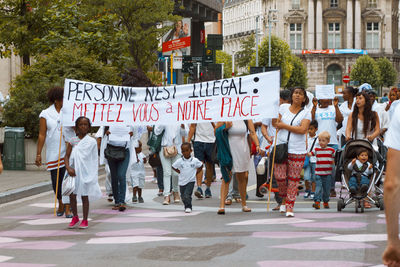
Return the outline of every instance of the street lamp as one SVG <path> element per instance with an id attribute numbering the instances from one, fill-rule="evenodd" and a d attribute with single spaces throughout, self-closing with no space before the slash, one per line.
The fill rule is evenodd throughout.
<path id="1" fill-rule="evenodd" d="M 273 19 L 272 15 L 278 11 L 277 9 L 269 9 L 268 12 L 268 16 L 269 34 L 269 55 L 268 66 L 271 67 L 271 37 L 272 23 L 278 22 L 278 20 Z"/>
<path id="2" fill-rule="evenodd" d="M 258 22 L 260 18 L 260 15 L 257 15 L 256 18 L 256 67 L 260 66 L 259 65 L 258 49 Z"/>
<path id="3" fill-rule="evenodd" d="M 236 76 L 235 75 L 234 64 L 235 66 L 235 50 L 232 50 L 232 77 Z"/>

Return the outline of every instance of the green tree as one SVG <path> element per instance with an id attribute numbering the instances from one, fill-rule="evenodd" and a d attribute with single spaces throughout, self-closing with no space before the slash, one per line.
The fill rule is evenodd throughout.
<path id="1" fill-rule="evenodd" d="M 4 124 L 8 126 L 23 126 L 27 135 L 31 137 L 37 137 L 39 121 L 38 114 L 49 105 L 46 95 L 48 89 L 54 86 L 63 86 L 65 78 L 84 80 L 100 83 L 111 84 L 116 84 L 120 83 L 119 76 L 116 68 L 102 65 L 104 64 L 92 56 L 88 55 L 88 51 L 78 47 L 61 47 L 54 50 L 45 57 L 39 58 L 35 64 L 25 69 L 24 73 L 16 78 L 10 90 L 10 99 L 4 107 L 3 116 Z"/>
<path id="2" fill-rule="evenodd" d="M 87 49 L 89 53 L 96 57 L 103 62 L 112 62 L 112 64 L 122 67 L 126 59 L 127 45 L 124 41 L 124 32 L 119 29 L 117 17 L 115 14 L 102 13 L 94 14 L 87 14 L 87 8 L 80 6 L 75 1 L 53 0 L 53 2 L 42 15 L 42 29 L 43 33 L 41 37 L 37 37 L 32 40 L 32 49 L 33 53 L 41 55 L 50 53 L 54 49 L 63 46 L 74 45 L 78 45 Z"/>
<path id="3" fill-rule="evenodd" d="M 240 68 L 249 68 L 252 57 L 255 52 L 255 38 L 254 34 L 252 34 L 241 42 L 241 50 L 236 54 L 237 64 Z"/>
<path id="4" fill-rule="evenodd" d="M 360 56 L 356 61 L 352 68 L 350 75 L 351 80 L 356 81 L 357 81 L 361 84 L 365 83 L 369 83 L 373 88 L 378 88 L 381 82 L 380 77 L 381 77 L 381 73 L 379 68 L 377 62 L 369 56 L 367 55 L 363 55 L 365 56 Z"/>
<path id="5" fill-rule="evenodd" d="M 216 53 L 216 64 L 220 64 L 224 63 L 224 78 L 228 78 L 232 76 L 232 56 L 229 54 L 221 50 L 217 50 Z M 235 68 L 235 72 L 236 74 L 236 70 Z"/>
<path id="6" fill-rule="evenodd" d="M 381 75 L 381 85 L 385 87 L 389 87 L 394 85 L 396 83 L 397 79 L 397 72 L 394 67 L 390 60 L 385 57 L 384 58 L 380 58 L 376 61 L 378 65 Z"/>
<path id="7" fill-rule="evenodd" d="M 291 51 L 289 45 L 285 41 L 281 39 L 276 36 L 272 35 L 271 38 L 271 67 L 280 67 L 281 71 L 281 86 L 286 87 L 291 75 L 293 68 Z M 262 42 L 259 49 L 259 66 L 268 66 L 268 60 L 269 56 L 268 51 L 269 47 L 267 37 Z M 253 56 L 250 64 L 255 66 L 255 57 Z"/>
<path id="8" fill-rule="evenodd" d="M 117 15 L 118 21 L 120 22 L 119 26 L 125 31 L 124 40 L 127 43 L 129 54 L 132 60 L 131 65 L 146 72 L 151 69 L 156 61 L 158 48 L 160 38 L 172 27 L 161 27 L 163 22 L 168 21 L 177 21 L 180 17 L 172 14 L 174 9 L 175 1 L 165 0 L 105 0 L 105 8 L 111 13 Z"/>
<path id="9" fill-rule="evenodd" d="M 307 88 L 307 70 L 302 61 L 298 56 L 294 55 L 292 55 L 292 59 L 293 69 L 289 80 L 287 84 L 286 85 L 287 88 L 299 86 L 305 88 Z"/>
<path id="10" fill-rule="evenodd" d="M 2 0 L 0 3 L 0 52 L 1 57 L 7 57 L 11 55 L 11 51 L 18 55 L 22 56 L 24 64 L 30 65 L 30 57 L 32 48 L 31 43 L 34 38 L 40 38 L 43 34 L 43 30 L 41 22 L 43 21 L 43 15 L 47 8 L 51 0 L 22 0 L 18 1 L 14 0 Z"/>

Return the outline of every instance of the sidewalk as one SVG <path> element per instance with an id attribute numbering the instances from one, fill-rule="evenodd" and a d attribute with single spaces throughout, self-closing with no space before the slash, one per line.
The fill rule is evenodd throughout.
<path id="1" fill-rule="evenodd" d="M 2 174 L 0 174 L 0 204 L 1 204 L 16 200 L 52 190 L 51 180 L 50 176 L 50 172 L 44 170 L 30 171 L 18 171 L 4 170 Z M 99 167 L 99 176 L 104 173 L 104 167 Z"/>

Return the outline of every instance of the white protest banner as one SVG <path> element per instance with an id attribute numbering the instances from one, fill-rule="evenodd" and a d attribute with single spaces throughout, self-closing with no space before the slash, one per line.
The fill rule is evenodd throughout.
<path id="1" fill-rule="evenodd" d="M 327 85 L 316 85 L 316 98 L 319 99 L 334 99 L 335 95 L 335 86 L 334 84 L 331 84 Z"/>
<path id="2" fill-rule="evenodd" d="M 69 79 L 65 80 L 62 116 L 64 126 L 73 126 L 76 119 L 80 116 L 85 116 L 89 118 L 93 126 L 130 125 L 180 124 L 184 123 L 230 121 L 238 120 L 272 118 L 278 117 L 279 103 L 280 71 L 273 71 L 234 78 L 182 85 L 175 85 L 163 87 L 130 87 L 99 84 Z"/>

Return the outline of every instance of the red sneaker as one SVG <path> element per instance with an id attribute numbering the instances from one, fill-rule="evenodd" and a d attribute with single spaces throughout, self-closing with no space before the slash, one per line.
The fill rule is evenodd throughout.
<path id="1" fill-rule="evenodd" d="M 72 229 L 77 227 L 79 222 L 79 218 L 78 216 L 74 216 L 71 221 L 69 225 L 68 226 L 69 229 Z"/>
<path id="2" fill-rule="evenodd" d="M 86 220 L 82 220 L 81 224 L 79 226 L 80 229 L 84 229 L 88 228 L 88 221 Z"/>
<path id="3" fill-rule="evenodd" d="M 330 207 L 329 208 L 329 203 L 328 202 L 324 202 L 323 205 L 325 209 L 329 209 Z"/>

